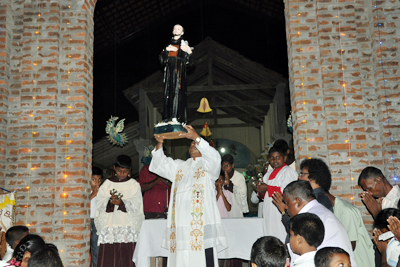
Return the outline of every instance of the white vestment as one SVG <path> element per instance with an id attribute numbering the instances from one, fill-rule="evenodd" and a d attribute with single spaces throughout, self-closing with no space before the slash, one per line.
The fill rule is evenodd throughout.
<path id="1" fill-rule="evenodd" d="M 258 198 L 258 193 L 256 191 L 252 191 L 251 200 L 252 203 L 254 204 L 258 204 L 258 217 L 261 218 L 263 217 L 263 201 L 260 201 L 259 196 Z"/>
<path id="2" fill-rule="evenodd" d="M 344 227 L 337 217 L 328 209 L 321 204 L 315 199 L 307 203 L 299 212 L 299 214 L 306 213 L 306 212 L 315 214 L 320 218 L 324 225 L 325 230 L 323 242 L 318 246 L 318 250 L 325 247 L 338 247 L 343 249 L 349 254 L 351 262 L 351 267 L 357 267 L 357 264 L 355 260 L 350 240 L 346 231 Z M 300 256 L 292 252 L 290 243 L 288 245 L 287 243 L 289 254 L 290 252 L 291 264 Z M 289 265 L 293 267 L 293 264 Z"/>
<path id="3" fill-rule="evenodd" d="M 234 186 L 233 187 L 233 196 L 232 201 L 231 210 L 229 213 L 229 217 L 243 217 L 243 213 L 247 213 L 249 212 L 247 200 L 247 188 L 244 176 L 240 173 L 236 171 L 234 171 L 234 173 L 231 179 L 230 179 Z"/>
<path id="4" fill-rule="evenodd" d="M 265 236 L 274 236 L 281 240 L 284 244 L 287 233 L 284 225 L 282 222 L 282 215 L 272 201 L 272 195 L 270 198 L 267 191 L 265 194 L 263 206 L 264 232 Z M 297 180 L 298 176 L 294 170 L 288 166 L 284 166 L 277 174 L 273 180 L 268 180 L 270 176 L 273 171 L 268 171 L 263 178 L 263 182 L 270 186 L 274 186 L 279 187 L 282 194 L 284 189 L 290 182 Z"/>
<path id="5" fill-rule="evenodd" d="M 392 187 L 392 188 L 387 195 L 383 198 L 382 203 L 382 209 L 391 208 L 397 208 L 397 204 L 400 198 L 400 192 L 398 184 Z"/>
<path id="6" fill-rule="evenodd" d="M 214 264 L 218 267 L 217 258 L 217 252 L 227 248 L 227 242 L 224 231 L 222 227 L 221 218 L 217 205 L 215 193 L 215 180 L 219 177 L 221 165 L 221 158 L 218 152 L 205 141 L 202 139 L 196 146 L 202 155 L 201 157 L 187 159 L 186 161 L 173 159 L 165 156 L 162 149 L 154 150 L 152 152 L 153 157 L 149 169 L 152 172 L 171 181 L 172 183 L 167 225 L 164 236 L 162 246 L 169 249 L 168 262 L 168 267 L 202 267 L 206 266 L 204 249 L 213 248 L 214 256 Z"/>
<path id="7" fill-rule="evenodd" d="M 108 179 L 101 186 L 97 195 L 96 210 L 95 218 L 94 222 L 97 230 L 98 238 L 98 245 L 102 244 L 125 243 L 136 242 L 140 231 L 141 225 L 144 219 L 142 195 L 139 183 L 132 179 L 122 182 L 113 182 Z M 114 204 L 114 212 L 106 212 L 106 208 L 111 196 L 110 190 L 114 189 L 123 194 L 122 198 L 121 198 L 125 206 L 126 212 L 117 209 L 120 207 Z"/>

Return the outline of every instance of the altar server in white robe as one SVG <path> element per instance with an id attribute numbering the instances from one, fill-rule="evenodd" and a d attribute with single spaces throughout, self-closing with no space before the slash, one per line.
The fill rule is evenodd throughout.
<path id="1" fill-rule="evenodd" d="M 179 135 L 193 140 L 189 148 L 190 158 L 185 161 L 179 159 L 175 160 L 165 156 L 162 147 L 165 137 L 157 136 L 158 144 L 152 152 L 153 157 L 149 170 L 158 175 L 169 179 L 172 183 L 167 225 L 164 236 L 162 246 L 169 250 L 168 261 L 168 266 L 187 267 L 218 266 L 217 260 L 217 253 L 227 247 L 227 241 L 222 227 L 220 214 L 217 205 L 215 194 L 215 180 L 219 178 L 221 159 L 219 153 L 197 134 L 193 126 L 184 126 L 188 132 Z"/>
<path id="2" fill-rule="evenodd" d="M 263 179 L 263 183 L 254 187 L 257 192 L 258 192 L 260 197 L 264 199 L 263 209 L 264 227 L 264 235 L 269 236 L 274 236 L 280 239 L 284 244 L 287 232 L 282 221 L 282 215 L 272 201 L 272 197 L 275 192 L 278 192 L 281 196 L 285 187 L 291 182 L 297 180 L 298 176 L 294 170 L 285 164 L 286 158 L 286 152 L 283 148 L 274 146 L 269 151 L 269 160 L 270 164 L 273 168 L 273 170 L 267 172 Z"/>

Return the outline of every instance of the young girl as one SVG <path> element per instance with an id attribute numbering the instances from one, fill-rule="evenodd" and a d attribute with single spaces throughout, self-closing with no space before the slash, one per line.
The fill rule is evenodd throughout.
<path id="1" fill-rule="evenodd" d="M 215 182 L 216 190 L 216 195 L 218 208 L 220 212 L 221 218 L 224 218 L 229 217 L 229 213 L 231 210 L 232 197 L 232 193 L 228 190 L 227 190 L 223 187 L 224 183 L 224 180 L 221 175 L 220 178 Z"/>
<path id="2" fill-rule="evenodd" d="M 269 151 L 269 158 L 270 166 L 274 169 L 267 172 L 263 178 L 263 182 L 259 185 L 255 186 L 255 190 L 259 193 L 259 195 L 264 201 L 263 207 L 264 227 L 264 234 L 267 236 L 274 236 L 278 238 L 284 243 L 287 233 L 282 222 L 282 215 L 272 201 L 272 197 L 275 192 L 282 194 L 284 188 L 291 182 L 297 180 L 298 175 L 294 170 L 285 164 L 286 158 L 286 151 L 281 147 L 274 146 Z"/>

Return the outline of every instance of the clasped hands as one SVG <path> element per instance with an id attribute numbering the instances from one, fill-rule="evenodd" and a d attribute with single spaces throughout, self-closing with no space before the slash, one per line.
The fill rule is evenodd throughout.
<path id="1" fill-rule="evenodd" d="M 120 205 L 121 201 L 121 199 L 123 196 L 123 194 L 117 192 L 117 190 L 113 189 L 111 190 L 110 191 L 110 196 L 111 194 L 110 201 L 111 203 L 115 205 Z"/>
<path id="2" fill-rule="evenodd" d="M 397 217 L 391 216 L 387 219 L 388 224 L 387 228 L 393 233 L 398 240 L 400 240 L 400 221 Z M 386 248 L 386 242 L 387 244 L 389 240 L 383 240 L 385 241 L 379 240 L 379 237 L 382 233 L 382 231 L 378 229 L 374 229 L 373 232 L 373 237 L 374 243 L 375 243 L 378 250 L 382 253 Z"/>
<path id="3" fill-rule="evenodd" d="M 383 198 L 379 198 L 377 201 L 369 192 L 365 191 L 359 194 L 362 201 L 373 217 L 375 218 L 378 213 L 382 210 L 382 202 Z"/>

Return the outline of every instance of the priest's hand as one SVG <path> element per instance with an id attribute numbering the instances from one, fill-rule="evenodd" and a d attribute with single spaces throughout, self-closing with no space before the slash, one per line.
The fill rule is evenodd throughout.
<path id="1" fill-rule="evenodd" d="M 198 136 L 199 138 L 199 136 L 192 126 L 190 125 L 184 125 L 186 126 L 182 126 L 189 132 L 185 133 L 180 133 L 179 136 L 184 137 L 188 139 L 195 140 Z"/>
<path id="2" fill-rule="evenodd" d="M 158 142 L 156 146 L 156 150 L 160 149 L 161 148 L 162 148 L 164 140 L 166 139 L 166 137 L 161 135 L 157 135 L 159 136 L 155 136 L 156 141 Z"/>

